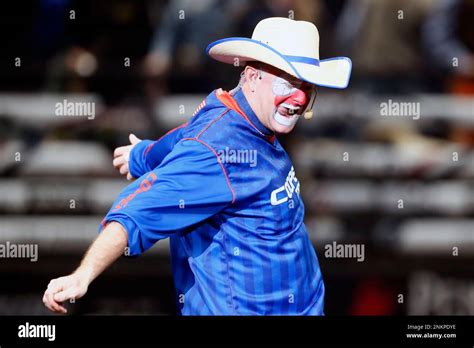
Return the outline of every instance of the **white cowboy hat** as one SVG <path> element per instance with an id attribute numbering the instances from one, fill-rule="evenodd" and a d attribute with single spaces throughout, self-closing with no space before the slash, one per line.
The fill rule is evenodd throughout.
<path id="1" fill-rule="evenodd" d="M 242 63 L 248 61 L 258 61 L 268 64 L 286 72 L 299 79 L 316 85 L 333 88 L 346 88 L 349 82 L 352 65 L 351 60 L 346 57 L 338 57 L 321 60 L 319 58 L 319 32 L 313 23 L 305 21 L 297 21 L 282 17 L 272 17 L 260 21 L 253 31 L 252 38 L 234 37 L 219 40 L 209 44 L 206 50 L 211 57 L 219 61 L 230 64 Z"/>

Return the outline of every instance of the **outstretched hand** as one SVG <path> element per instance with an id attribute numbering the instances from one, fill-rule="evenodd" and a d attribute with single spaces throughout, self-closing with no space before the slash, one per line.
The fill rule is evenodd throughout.
<path id="1" fill-rule="evenodd" d="M 133 134 L 130 134 L 129 137 L 130 145 L 118 147 L 114 150 L 114 155 L 113 164 L 116 169 L 118 169 L 121 175 L 126 175 L 127 180 L 132 180 L 134 179 L 130 172 L 129 167 L 129 161 L 130 153 L 135 145 L 142 141 L 142 140 L 137 137 Z"/>
<path id="2" fill-rule="evenodd" d="M 51 280 L 46 291 L 45 292 L 43 298 L 43 302 L 47 308 L 56 313 L 66 314 L 68 310 L 64 307 L 63 302 L 73 299 L 74 301 L 84 296 L 87 291 L 89 282 L 86 278 L 86 276 L 80 273 L 74 273 L 70 275 Z"/>

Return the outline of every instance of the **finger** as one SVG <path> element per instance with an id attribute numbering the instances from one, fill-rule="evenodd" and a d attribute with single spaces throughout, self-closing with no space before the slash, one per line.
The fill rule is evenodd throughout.
<path id="1" fill-rule="evenodd" d="M 46 292 L 43 296 L 42 300 L 46 308 L 47 307 L 50 311 L 54 311 L 54 310 L 49 303 L 48 298 L 47 300 Z"/>
<path id="2" fill-rule="evenodd" d="M 54 312 L 60 314 L 65 314 L 67 313 L 67 309 L 61 304 L 63 303 L 56 303 L 56 310 L 55 308 Z"/>
<path id="3" fill-rule="evenodd" d="M 129 169 L 128 164 L 123 164 L 125 165 L 121 166 L 119 170 L 120 174 L 124 175 L 128 173 L 129 171 Z"/>
<path id="4" fill-rule="evenodd" d="M 137 137 L 132 133 L 129 135 L 129 140 L 132 145 L 133 145 L 141 141 L 142 140 Z"/>
<path id="5" fill-rule="evenodd" d="M 67 310 L 64 306 L 60 305 L 61 311 L 62 314 L 66 314 L 67 312 Z"/>
<path id="6" fill-rule="evenodd" d="M 63 288 L 63 284 L 56 282 L 51 282 L 44 294 L 43 301 L 47 308 L 54 312 L 62 312 L 61 306 L 57 303 L 55 302 L 53 297 L 55 293 L 60 292 Z"/>
<path id="7" fill-rule="evenodd" d="M 57 313 L 61 314 L 65 314 L 67 313 L 67 309 L 61 304 L 63 303 L 59 303 L 55 302 L 56 304 L 54 312 Z"/>
<path id="8" fill-rule="evenodd" d="M 128 173 L 127 174 L 127 180 L 132 181 L 134 178 L 131 174 L 130 172 Z"/>
<path id="9" fill-rule="evenodd" d="M 65 291 L 62 291 L 53 295 L 53 300 L 58 303 L 61 303 L 70 299 L 73 296 L 69 297 L 71 290 L 69 289 Z"/>
<path id="10" fill-rule="evenodd" d="M 48 295 L 53 294 L 60 291 L 64 288 L 64 280 L 60 278 L 56 279 L 51 280 L 45 292 L 45 295 Z"/>
<path id="11" fill-rule="evenodd" d="M 45 293 L 44 300 L 45 301 L 43 301 L 47 308 L 54 312 L 58 313 L 62 312 L 61 306 L 53 300 L 53 293 L 47 291 L 47 293 Z"/>
<path id="12" fill-rule="evenodd" d="M 124 156 L 118 156 L 120 157 L 116 157 L 113 161 L 113 165 L 116 169 L 117 168 L 123 165 L 124 163 L 125 165 L 126 160 Z"/>
<path id="13" fill-rule="evenodd" d="M 128 151 L 129 151 L 130 145 L 125 146 L 119 147 L 114 150 L 114 152 L 113 156 L 116 157 L 120 156 L 124 153 Z"/>
<path id="14" fill-rule="evenodd" d="M 73 298 L 75 299 L 78 298 L 78 289 L 75 287 L 72 287 L 68 288 L 63 291 L 56 293 L 53 297 L 53 299 L 57 302 L 61 303 L 69 300 Z"/>

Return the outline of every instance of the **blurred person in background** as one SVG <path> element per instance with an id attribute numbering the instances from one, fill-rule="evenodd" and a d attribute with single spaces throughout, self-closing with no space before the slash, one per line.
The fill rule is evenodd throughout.
<path id="1" fill-rule="evenodd" d="M 228 1 L 220 0 L 170 0 L 163 11 L 151 41 L 150 48 L 143 62 L 144 75 L 147 80 L 147 93 L 153 98 L 165 93 L 204 93 L 216 85 L 230 86 L 225 78 L 231 71 L 228 67 L 216 66 L 209 63 L 201 49 L 208 41 L 224 36 L 232 31 L 244 36 L 250 36 L 256 24 L 262 19 L 275 16 L 290 17 L 300 20 L 313 21 L 319 24 L 323 11 L 322 1 L 302 0 L 259 0 L 255 1 L 243 0 Z"/>
<path id="2" fill-rule="evenodd" d="M 423 26 L 423 40 L 428 57 L 427 62 L 433 69 L 443 80 L 443 87 L 451 93 L 474 95 L 474 1 L 468 0 L 437 0 L 429 13 Z"/>
<path id="3" fill-rule="evenodd" d="M 234 30 L 244 36 L 250 36 L 256 24 L 261 20 L 268 17 L 276 16 L 287 17 L 291 19 L 307 21 L 317 23 L 320 36 L 330 38 L 321 43 L 321 49 L 327 52 L 337 51 L 340 47 L 334 48 L 334 40 L 332 40 L 334 27 L 346 3 L 346 0 L 340 0 L 336 1 L 332 0 L 257 0 L 255 1 L 250 1 L 239 11 L 234 15 L 235 19 Z"/>
<path id="4" fill-rule="evenodd" d="M 426 16 L 435 1 L 431 0 L 414 1 L 410 0 L 350 0 L 345 3 L 343 11 L 339 18 L 336 31 L 336 38 L 337 46 L 353 58 L 355 72 L 354 77 L 354 87 L 359 87 L 370 93 L 405 93 L 427 91 L 432 88 L 430 81 L 426 72 L 421 43 L 421 27 Z"/>
<path id="5" fill-rule="evenodd" d="M 253 30 L 256 24 L 262 19 L 270 17 L 287 17 L 300 20 L 311 21 L 318 23 L 318 28 L 321 33 L 321 22 L 319 18 L 323 8 L 323 1 L 303 0 L 259 0 L 255 1 L 248 1 L 239 13 L 237 11 L 235 22 L 235 31 L 240 33 L 244 36 L 251 36 Z"/>
<path id="6" fill-rule="evenodd" d="M 96 92 L 102 96 L 107 104 L 116 104 L 126 99 L 130 99 L 139 95 L 142 90 L 140 80 L 137 76 L 138 63 L 145 54 L 151 35 L 151 27 L 147 19 L 147 1 L 120 0 L 109 2 L 97 2 L 71 1 L 62 17 L 65 24 L 64 40 L 68 43 L 50 62 L 47 69 L 46 89 L 56 91 L 60 90 L 75 92 Z"/>
<path id="7" fill-rule="evenodd" d="M 170 0 L 161 13 L 160 20 L 154 32 L 149 49 L 143 61 L 143 69 L 146 80 L 146 91 L 152 99 L 164 93 L 204 93 L 216 85 L 220 78 L 219 69 L 209 63 L 201 49 L 211 40 L 214 40 L 229 32 L 232 24 L 232 16 L 246 4 L 246 0 L 231 1 L 215 0 Z"/>
<path id="8" fill-rule="evenodd" d="M 60 50 L 67 46 L 68 42 L 65 37 L 67 30 L 66 20 L 67 10 L 71 4 L 71 0 L 60 0 L 54 1 L 42 0 L 34 2 L 29 2 L 30 7 L 21 2 L 13 2 L 2 8 L 0 25 L 2 29 L 0 32 L 2 45 L 1 69 L 0 89 L 7 90 L 27 91 L 38 89 L 44 84 L 46 67 L 50 59 Z M 10 63 L 16 57 L 20 58 L 21 69 Z M 18 25 L 21 20 L 22 25 Z"/>

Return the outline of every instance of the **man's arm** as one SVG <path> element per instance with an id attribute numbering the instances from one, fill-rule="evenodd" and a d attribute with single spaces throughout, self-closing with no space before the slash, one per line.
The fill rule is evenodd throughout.
<path id="1" fill-rule="evenodd" d="M 98 276 L 109 266 L 123 254 L 128 242 L 127 237 L 127 233 L 120 223 L 114 222 L 110 222 L 92 244 L 86 253 L 79 267 L 71 275 L 51 280 L 44 294 L 43 299 L 45 306 L 55 313 L 67 313 L 66 309 L 62 304 L 64 301 L 81 298 L 87 291 L 88 287 L 93 280 Z"/>
<path id="2" fill-rule="evenodd" d="M 150 171 L 156 168 L 171 151 L 176 143 L 182 139 L 182 129 L 188 124 L 186 123 L 171 130 L 155 141 L 147 140 L 141 140 L 131 133 L 129 137 L 130 145 L 115 148 L 113 164 L 115 168 L 119 170 L 120 174 L 125 175 L 130 180 L 137 178 Z"/>
<path id="3" fill-rule="evenodd" d="M 118 196 L 103 221 L 104 229 L 86 254 L 79 268 L 71 275 L 53 280 L 46 291 L 43 300 L 47 307 L 58 314 L 67 312 L 60 302 L 73 298 L 77 299 L 85 294 L 90 283 L 105 269 L 123 253 L 126 246 L 130 256 L 139 255 L 143 253 L 159 240 L 164 239 L 199 223 L 219 213 L 234 202 L 236 197 L 225 168 L 214 150 L 201 140 L 193 138 L 180 141 L 163 161 L 162 165 L 126 187 Z"/>
<path id="4" fill-rule="evenodd" d="M 120 223 L 126 230 L 128 234 L 128 250 L 130 256 L 140 255 L 158 241 L 169 237 L 199 223 L 220 212 L 235 201 L 235 193 L 232 188 L 225 168 L 217 154 L 210 146 L 198 139 L 192 138 L 179 141 L 158 167 L 144 175 L 138 180 L 127 186 L 118 196 L 103 221 L 105 223 L 115 221 Z"/>

